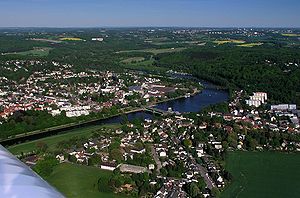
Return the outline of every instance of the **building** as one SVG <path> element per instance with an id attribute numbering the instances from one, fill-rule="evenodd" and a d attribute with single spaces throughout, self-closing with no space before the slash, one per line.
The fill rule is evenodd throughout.
<path id="1" fill-rule="evenodd" d="M 295 110 L 297 109 L 297 105 L 293 104 L 281 104 L 277 105 L 271 105 L 271 110 L 277 111 L 275 110 L 282 111 L 288 111 Z"/>
<path id="2" fill-rule="evenodd" d="M 120 170 L 121 172 L 134 173 L 143 173 L 147 171 L 147 169 L 145 167 L 137 166 L 126 164 L 121 164 L 120 166 Z"/>
<path id="3" fill-rule="evenodd" d="M 115 163 L 103 162 L 102 162 L 100 166 L 101 169 L 105 170 L 114 171 L 117 167 Z"/>
<path id="4" fill-rule="evenodd" d="M 100 42 L 104 41 L 104 38 L 92 38 L 92 41 L 99 41 Z"/>
<path id="5" fill-rule="evenodd" d="M 254 95 L 249 97 L 251 98 L 248 100 L 246 100 L 246 104 L 250 106 L 258 107 L 265 103 L 267 99 L 267 93 L 263 92 L 256 92 L 252 94 Z"/>
<path id="6" fill-rule="evenodd" d="M 257 97 L 258 99 L 266 101 L 268 99 L 267 94 L 268 93 L 262 92 L 255 92 L 253 96 L 253 97 Z"/>

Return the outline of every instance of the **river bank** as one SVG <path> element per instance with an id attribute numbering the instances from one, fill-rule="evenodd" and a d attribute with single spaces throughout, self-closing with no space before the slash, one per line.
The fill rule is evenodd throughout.
<path id="1" fill-rule="evenodd" d="M 185 95 L 182 96 L 178 96 L 178 97 L 161 100 L 162 101 L 152 102 L 152 103 L 141 107 L 135 108 L 130 108 L 128 111 L 127 108 L 120 109 L 118 113 L 113 115 L 108 116 L 101 118 L 97 118 L 85 121 L 81 121 L 73 123 L 70 123 L 62 125 L 50 127 L 42 130 L 37 130 L 24 133 L 13 136 L 15 137 L 10 137 L 6 139 L 0 140 L 0 144 L 5 145 L 3 146 L 11 145 L 11 143 L 16 143 L 16 142 L 20 143 L 23 142 L 23 139 L 28 137 L 37 135 L 44 134 L 59 132 L 62 130 L 69 130 L 83 126 L 111 119 L 117 117 L 126 115 L 139 112 L 147 112 L 154 113 L 150 110 L 146 108 L 155 107 L 162 103 L 170 102 L 171 101 L 180 99 L 185 98 Z M 201 90 L 196 90 L 192 95 L 200 94 Z"/>
<path id="2" fill-rule="evenodd" d="M 144 107 L 122 111 L 117 114 L 109 116 L 103 118 L 99 118 L 87 121 L 83 121 L 76 123 L 72 123 L 64 125 L 58 126 L 53 127 L 42 130 L 34 131 L 22 134 L 8 139 L 2 140 L 0 142 L 3 146 L 8 146 L 28 141 L 36 140 L 42 138 L 49 136 L 67 132 L 73 129 L 93 125 L 101 125 L 105 124 L 118 123 L 122 122 L 125 115 L 129 121 L 138 118 L 152 118 L 153 114 L 145 111 L 145 107 L 153 107 L 165 111 L 167 111 L 169 107 L 173 110 L 181 113 L 188 112 L 198 112 L 202 109 L 210 105 L 211 105 L 226 101 L 228 100 L 228 92 L 223 90 L 218 89 L 213 87 L 211 83 L 205 82 L 204 89 L 194 94 L 189 97 L 181 96 L 174 98 L 156 102 L 157 103 L 152 103 Z"/>

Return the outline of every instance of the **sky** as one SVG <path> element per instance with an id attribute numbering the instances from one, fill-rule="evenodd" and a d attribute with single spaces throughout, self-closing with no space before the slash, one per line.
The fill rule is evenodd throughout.
<path id="1" fill-rule="evenodd" d="M 182 27 L 300 27 L 300 0 L 0 0 L 0 27 L 142 27 L 148 26 L 163 27 L 171 26 Z"/>

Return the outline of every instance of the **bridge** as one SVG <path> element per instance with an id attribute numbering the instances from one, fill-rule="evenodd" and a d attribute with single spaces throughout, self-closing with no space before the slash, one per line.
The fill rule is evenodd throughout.
<path id="1" fill-rule="evenodd" d="M 157 108 L 151 107 L 146 107 L 145 110 L 146 111 L 150 112 L 154 114 L 158 114 L 164 116 L 169 115 L 175 113 L 173 112 L 165 111 Z"/>

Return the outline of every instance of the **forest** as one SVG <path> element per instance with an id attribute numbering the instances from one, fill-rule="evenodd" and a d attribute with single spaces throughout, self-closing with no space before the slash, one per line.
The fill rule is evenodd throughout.
<path id="1" fill-rule="evenodd" d="M 263 91 L 269 94 L 271 103 L 295 103 L 300 105 L 300 60 L 299 39 L 292 37 L 285 37 L 280 34 L 260 31 L 265 35 L 259 38 L 229 34 L 230 30 L 222 30 L 230 36 L 210 35 L 201 32 L 193 34 L 175 34 L 173 29 L 169 29 L 153 32 L 146 29 L 129 29 L 40 29 L 30 30 L 26 29 L 0 31 L 0 53 L 10 53 L 7 55 L 0 55 L 0 72 L 3 76 L 18 80 L 28 77 L 32 72 L 43 69 L 37 66 L 29 67 L 27 71 L 21 70 L 11 72 L 1 66 L 5 61 L 14 60 L 32 60 L 57 61 L 75 65 L 74 69 L 79 70 L 93 69 L 98 70 L 116 70 L 121 71 L 125 69 L 145 70 L 153 72 L 163 72 L 171 69 L 190 73 L 197 77 L 213 82 L 226 87 L 230 90 L 243 89 L 250 93 L 254 91 Z M 259 46 L 249 47 L 238 47 L 233 43 L 221 44 L 217 45 L 217 40 L 229 40 L 238 39 L 250 43 L 257 42 L 265 44 Z M 49 55 L 41 57 L 32 55 L 20 55 L 11 53 L 35 49 L 35 48 L 50 48 Z M 167 52 L 154 54 L 146 49 L 166 49 L 170 47 L 186 49 L 182 51 Z M 64 37 L 80 38 L 80 41 L 59 41 Z M 97 42 L 90 40 L 94 37 L 104 37 L 104 42 Z M 138 58 L 145 61 L 123 63 L 128 58 L 132 60 Z M 42 41 L 32 40 L 33 39 L 48 39 Z M 197 45 L 204 41 L 204 45 Z"/>
<path id="2" fill-rule="evenodd" d="M 172 54 L 160 54 L 155 57 L 157 66 L 164 67 L 179 71 L 187 71 L 200 78 L 211 81 L 220 85 L 228 87 L 230 90 L 243 89 L 250 93 L 256 91 L 263 91 L 268 93 L 272 103 L 295 103 L 300 104 L 300 71 L 299 67 L 300 63 L 300 50 L 291 48 L 269 47 L 242 48 L 228 47 L 221 47 L 217 48 L 196 48 Z"/>

